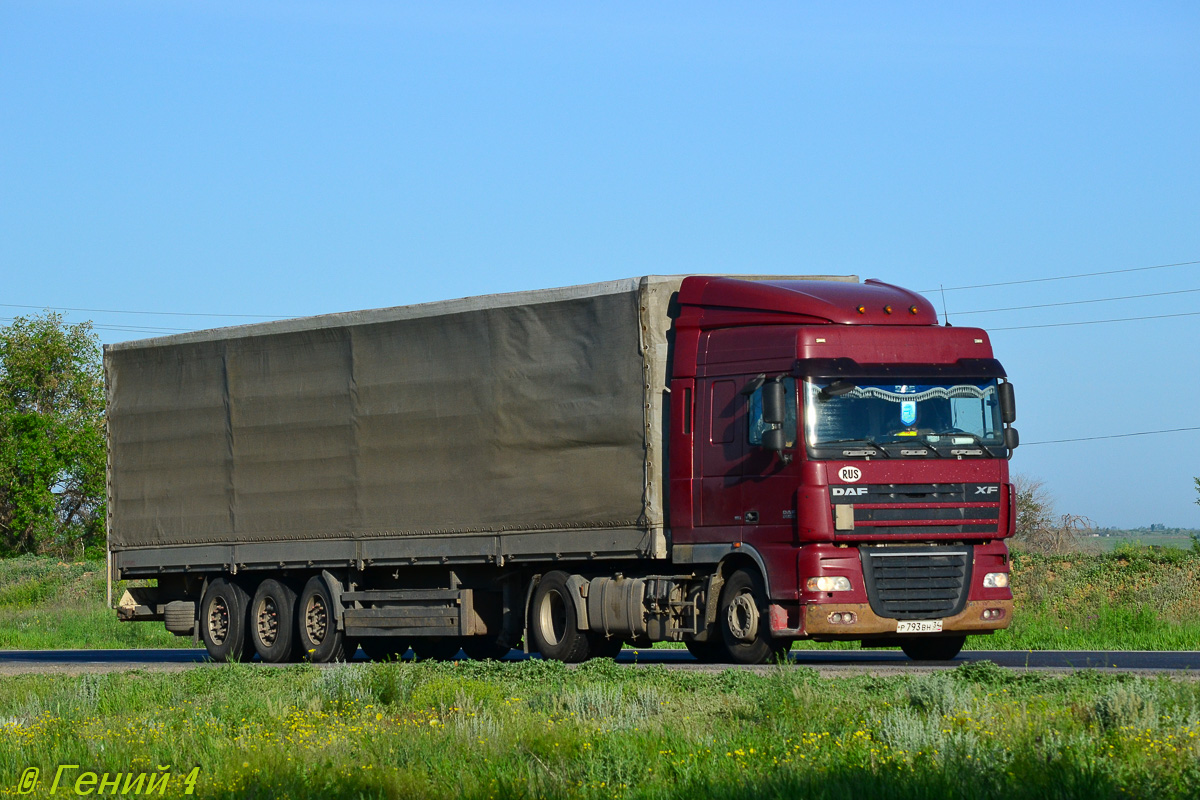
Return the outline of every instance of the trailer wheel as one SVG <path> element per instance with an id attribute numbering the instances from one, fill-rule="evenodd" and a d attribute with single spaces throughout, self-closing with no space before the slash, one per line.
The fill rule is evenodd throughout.
<path id="1" fill-rule="evenodd" d="M 738 664 L 761 664 L 774 660 L 790 647 L 790 642 L 774 639 L 770 634 L 768 621 L 767 600 L 761 578 L 755 573 L 739 569 L 727 579 L 721 593 L 719 606 L 718 623 L 724 645 L 723 649 L 730 662 Z"/>
<path id="2" fill-rule="evenodd" d="M 960 652 L 965 642 L 966 635 L 952 636 L 906 639 L 899 643 L 907 657 L 915 661 L 948 661 L 954 659 Z"/>
<path id="3" fill-rule="evenodd" d="M 373 661 L 399 661 L 409 648 L 409 643 L 399 637 L 387 636 L 370 636 L 362 638 L 360 645 L 367 658 Z"/>
<path id="4" fill-rule="evenodd" d="M 250 604 L 250 635 L 254 648 L 265 663 L 281 663 L 299 660 L 300 653 L 295 621 L 296 616 L 297 596 L 294 590 L 275 579 L 266 579 L 259 585 Z"/>
<path id="5" fill-rule="evenodd" d="M 200 617 L 201 635 L 210 658 L 218 662 L 248 661 L 254 654 L 247 641 L 249 596 L 241 586 L 224 577 L 219 577 L 209 583 L 201 602 Z"/>
<path id="6" fill-rule="evenodd" d="M 411 645 L 415 656 L 418 660 L 426 660 L 449 661 L 454 659 L 462 648 L 462 640 L 456 637 L 438 638 L 416 638 Z"/>
<path id="7" fill-rule="evenodd" d="M 352 658 L 358 646 L 347 641 L 342 631 L 337 630 L 333 600 L 326 582 L 319 576 L 313 576 L 306 584 L 299 597 L 297 626 L 299 643 L 305 658 L 312 663 L 325 663 Z"/>
<path id="8" fill-rule="evenodd" d="M 543 657 L 568 663 L 577 663 L 586 660 L 590 654 L 590 639 L 587 632 L 578 630 L 576 626 L 576 600 L 567 584 L 568 574 L 562 571 L 553 571 L 542 577 L 532 598 L 529 625 L 533 644 Z"/>

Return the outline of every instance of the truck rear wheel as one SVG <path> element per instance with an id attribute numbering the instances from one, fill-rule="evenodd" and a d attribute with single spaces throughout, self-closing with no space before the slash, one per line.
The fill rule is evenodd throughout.
<path id="1" fill-rule="evenodd" d="M 253 655 L 253 649 L 248 644 L 247 639 L 249 598 L 247 592 L 239 585 L 224 577 L 219 577 L 210 582 L 202 598 L 200 616 L 201 635 L 210 658 L 218 662 L 248 661 Z"/>
<path id="2" fill-rule="evenodd" d="M 343 632 L 337 629 L 333 599 L 326 583 L 320 576 L 313 576 L 306 584 L 299 597 L 298 639 L 305 658 L 312 663 L 325 663 L 352 658 L 358 646 L 347 641 Z"/>
<path id="3" fill-rule="evenodd" d="M 742 664 L 762 664 L 776 659 L 790 647 L 790 641 L 776 640 L 770 635 L 766 593 L 761 578 L 755 573 L 739 569 L 727 579 L 721 592 L 718 615 L 718 624 L 726 655 L 731 663 Z"/>
<path id="4" fill-rule="evenodd" d="M 904 653 L 911 659 L 915 661 L 948 661 L 954 659 L 960 652 L 965 642 L 965 635 L 949 636 L 907 639 L 903 640 L 900 645 Z"/>
<path id="5" fill-rule="evenodd" d="M 266 579 L 259 585 L 250 604 L 250 636 L 255 650 L 265 663 L 281 663 L 299 660 L 299 650 L 295 624 L 297 596 L 294 590 L 275 579 Z"/>
<path id="6" fill-rule="evenodd" d="M 577 612 L 576 600 L 567 585 L 568 574 L 562 571 L 553 571 L 542 577 L 532 598 L 529 624 L 532 641 L 539 653 L 545 658 L 570 663 L 577 663 L 586 660 L 590 654 L 590 640 L 588 632 L 578 630 L 576 626 Z"/>

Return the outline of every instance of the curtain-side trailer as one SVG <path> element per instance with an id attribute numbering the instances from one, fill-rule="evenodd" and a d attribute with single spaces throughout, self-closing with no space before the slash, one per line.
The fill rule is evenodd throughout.
<path id="1" fill-rule="evenodd" d="M 680 640 L 699 660 L 761 664 L 804 637 L 900 646 L 915 659 L 951 658 L 969 635 L 1007 627 L 1012 613 L 1007 546 L 1015 516 L 1007 461 L 1017 444 L 1013 392 L 983 330 L 940 326 L 928 300 L 898 287 L 854 278 L 650 276 L 631 280 L 233 327 L 107 346 L 110 578 L 152 582 L 127 590 L 116 610 L 122 620 L 160 620 L 175 634 L 196 636 L 215 660 L 327 661 L 348 657 L 360 644 L 367 656 L 499 657 L 518 646 L 564 662 L 614 654 L 625 644 Z"/>

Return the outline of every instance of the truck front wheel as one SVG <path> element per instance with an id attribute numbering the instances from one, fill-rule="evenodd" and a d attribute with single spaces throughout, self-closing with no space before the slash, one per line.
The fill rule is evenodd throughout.
<path id="1" fill-rule="evenodd" d="M 760 664 L 775 660 L 789 648 L 790 642 L 773 638 L 769 629 L 766 594 L 759 576 L 746 570 L 738 569 L 726 580 L 720 596 L 718 625 L 729 662 L 737 664 Z"/>
<path id="2" fill-rule="evenodd" d="M 298 639 L 305 658 L 312 663 L 325 663 L 352 658 L 357 647 L 347 642 L 343 632 L 337 629 L 333 600 L 326 582 L 319 576 L 313 576 L 306 584 L 299 597 Z"/>
<path id="3" fill-rule="evenodd" d="M 576 626 L 577 612 L 576 599 L 567 585 L 569 575 L 562 571 L 553 571 L 543 576 L 533 595 L 529 621 L 531 637 L 534 645 L 544 658 L 570 663 L 582 662 L 589 657 L 591 646 L 588 632 L 578 630 Z"/>
<path id="4" fill-rule="evenodd" d="M 209 583 L 201 601 L 200 620 L 201 634 L 208 654 L 215 662 L 249 661 L 254 652 L 247 642 L 249 596 L 242 587 L 224 577 L 219 577 Z"/>

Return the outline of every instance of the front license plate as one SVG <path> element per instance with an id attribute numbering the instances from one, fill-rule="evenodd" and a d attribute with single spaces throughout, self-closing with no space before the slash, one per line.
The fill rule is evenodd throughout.
<path id="1" fill-rule="evenodd" d="M 897 622 L 897 633 L 930 633 L 941 632 L 943 629 L 943 620 L 905 620 Z"/>

